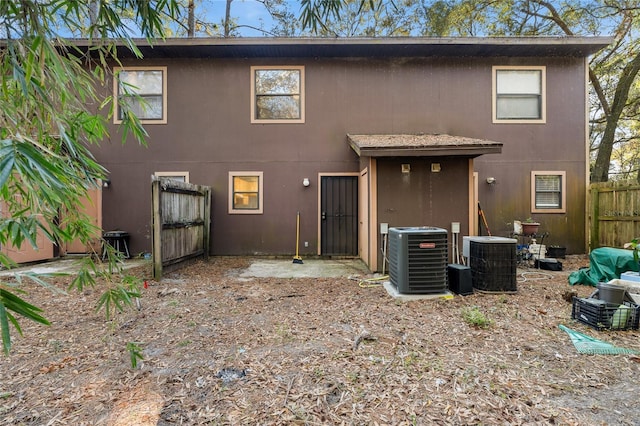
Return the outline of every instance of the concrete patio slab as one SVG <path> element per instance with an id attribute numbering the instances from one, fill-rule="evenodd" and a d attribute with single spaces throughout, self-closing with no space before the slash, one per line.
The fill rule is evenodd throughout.
<path id="1" fill-rule="evenodd" d="M 260 277 L 291 278 L 317 278 L 358 277 L 371 274 L 365 264 L 359 259 L 303 259 L 302 263 L 294 263 L 292 259 L 258 259 L 252 261 L 251 265 L 238 275 L 243 278 Z"/>

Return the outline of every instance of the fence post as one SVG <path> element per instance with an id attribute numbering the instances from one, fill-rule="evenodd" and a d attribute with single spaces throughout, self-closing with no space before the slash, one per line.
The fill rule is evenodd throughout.
<path id="1" fill-rule="evenodd" d="M 210 239 L 211 237 L 210 233 L 211 231 L 211 200 L 212 192 L 210 187 L 204 187 L 204 222 L 203 229 L 204 227 L 203 235 L 204 233 L 203 239 L 204 239 L 203 243 L 204 255 L 205 260 L 208 260 L 209 256 Z"/>
<path id="2" fill-rule="evenodd" d="M 162 276 L 162 246 L 161 242 L 162 226 L 160 207 L 160 198 L 161 194 L 160 187 L 160 180 L 153 178 L 152 183 L 152 243 L 153 271 L 153 278 L 159 281 Z"/>
<path id="3" fill-rule="evenodd" d="M 589 252 L 596 248 L 600 247 L 599 234 L 599 190 L 598 185 L 593 185 L 592 183 L 590 191 L 590 199 L 591 203 L 590 210 L 590 233 Z"/>

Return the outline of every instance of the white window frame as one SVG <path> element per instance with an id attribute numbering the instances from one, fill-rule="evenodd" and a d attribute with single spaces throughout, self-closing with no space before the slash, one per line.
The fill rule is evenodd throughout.
<path id="1" fill-rule="evenodd" d="M 181 177 L 183 178 L 185 183 L 189 183 L 189 172 L 187 171 L 176 172 L 178 171 L 174 172 L 155 172 L 154 175 L 155 177 L 172 179 L 173 178 Z"/>
<path id="2" fill-rule="evenodd" d="M 546 124 L 546 66 L 492 66 L 492 122 L 498 124 Z M 505 119 L 497 117 L 497 100 L 498 96 L 497 89 L 497 75 L 499 71 L 518 71 L 516 70 L 529 71 L 541 71 L 540 108 L 540 118 L 529 118 Z"/>
<path id="3" fill-rule="evenodd" d="M 296 124 L 305 122 L 305 66 L 288 66 L 251 66 L 251 106 L 250 110 L 251 114 L 251 123 L 256 124 Z M 260 119 L 256 117 L 256 103 L 257 99 L 256 94 L 256 71 L 260 71 L 262 70 L 284 70 L 282 71 L 297 70 L 300 72 L 300 117 L 295 119 Z"/>
<path id="4" fill-rule="evenodd" d="M 120 114 L 118 100 L 120 94 L 119 90 L 120 86 L 118 78 L 119 71 L 162 71 L 162 119 L 141 119 L 140 124 L 167 124 L 167 66 L 127 66 L 123 67 L 114 67 L 113 82 L 113 102 L 114 100 L 113 121 L 114 124 L 120 124 L 123 122 L 119 117 Z"/>
<path id="5" fill-rule="evenodd" d="M 228 190 L 229 194 L 228 203 L 228 214 L 263 214 L 263 201 L 264 197 L 263 184 L 263 171 L 229 171 L 229 186 Z M 258 209 L 238 209 L 234 207 L 234 190 L 233 183 L 235 177 L 258 177 Z"/>
<path id="6" fill-rule="evenodd" d="M 566 171 L 531 171 L 531 213 L 566 213 L 566 190 L 567 186 L 566 179 Z M 560 202 L 561 204 L 559 208 L 539 208 L 536 204 L 536 176 L 559 176 L 561 181 L 560 190 L 561 191 L 560 198 Z"/>

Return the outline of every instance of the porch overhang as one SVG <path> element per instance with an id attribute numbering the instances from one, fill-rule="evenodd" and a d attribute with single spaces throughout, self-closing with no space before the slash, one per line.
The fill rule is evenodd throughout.
<path id="1" fill-rule="evenodd" d="M 355 152 L 361 157 L 415 157 L 419 156 L 426 157 L 461 156 L 473 158 L 486 154 L 499 154 L 502 150 L 503 143 L 481 139 L 455 136 L 444 134 L 424 134 L 347 134 L 348 143 Z"/>

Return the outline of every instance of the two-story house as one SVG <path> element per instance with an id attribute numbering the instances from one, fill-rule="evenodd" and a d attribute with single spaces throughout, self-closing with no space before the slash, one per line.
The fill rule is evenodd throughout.
<path id="1" fill-rule="evenodd" d="M 171 39 L 153 44 L 139 43 L 145 59 L 136 60 L 121 50 L 122 67 L 115 67 L 111 90 L 115 96 L 124 96 L 132 87 L 141 96 L 127 101 L 146 125 L 149 136 L 148 147 L 119 143 L 119 110 L 111 123 L 112 141 L 105 141 L 95 152 L 97 158 L 109 171 L 110 186 L 102 191 L 102 221 L 104 230 L 119 229 L 129 232 L 131 252 L 150 251 L 150 176 L 170 176 L 213 188 L 211 251 L 212 255 L 291 255 L 296 246 L 296 214 L 300 214 L 300 255 L 360 256 L 374 271 L 382 264 L 380 225 L 451 227 L 452 222 L 459 222 L 461 235 L 477 235 L 479 227 L 477 206 L 479 201 L 493 235 L 510 236 L 513 221 L 534 217 L 553 242 L 566 246 L 568 254 L 586 252 L 586 204 L 588 176 L 588 56 L 610 43 L 610 38 L 550 37 L 544 38 L 392 38 L 348 39 L 304 38 Z"/>

